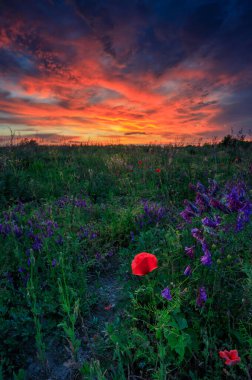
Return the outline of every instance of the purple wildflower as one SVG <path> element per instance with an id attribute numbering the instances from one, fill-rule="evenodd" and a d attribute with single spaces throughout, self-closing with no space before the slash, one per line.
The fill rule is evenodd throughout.
<path id="1" fill-rule="evenodd" d="M 190 276 L 192 274 L 192 270 L 190 265 L 189 265 L 185 268 L 184 275 L 186 276 Z"/>
<path id="2" fill-rule="evenodd" d="M 252 205 L 250 202 L 246 202 L 243 206 L 239 211 L 237 220 L 236 229 L 237 232 L 242 230 L 244 226 L 248 221 L 249 223 L 250 216 L 252 213 Z"/>
<path id="3" fill-rule="evenodd" d="M 209 250 L 207 245 L 205 241 L 203 241 L 201 242 L 202 246 L 202 249 L 204 254 L 201 258 L 201 260 L 200 258 L 202 264 L 206 266 L 210 266 L 212 264 L 212 260 L 211 253 Z"/>
<path id="4" fill-rule="evenodd" d="M 186 207 L 180 214 L 180 215 L 187 223 L 191 223 L 192 219 L 192 218 L 196 216 L 194 212 L 192 211 L 191 210 L 189 207 Z"/>
<path id="5" fill-rule="evenodd" d="M 216 216 L 218 217 L 214 217 L 214 219 L 213 219 L 206 217 L 202 219 L 202 224 L 207 227 L 213 228 L 217 228 L 221 222 L 221 220 L 220 216 Z"/>
<path id="6" fill-rule="evenodd" d="M 210 207 L 210 200 L 206 194 L 201 193 L 197 192 L 199 193 L 196 193 L 196 198 L 195 202 L 199 207 L 201 211 L 202 212 L 207 211 Z"/>
<path id="7" fill-rule="evenodd" d="M 172 296 L 171 295 L 170 290 L 167 286 L 161 293 L 162 297 L 170 301 L 172 300 Z"/>
<path id="8" fill-rule="evenodd" d="M 52 267 L 55 267 L 57 264 L 57 260 L 54 258 L 52 261 Z"/>
<path id="9" fill-rule="evenodd" d="M 196 207 L 194 203 L 186 199 L 185 201 L 184 199 L 184 204 L 190 209 L 192 209 L 190 210 L 196 214 L 200 213 L 199 212 L 199 209 Z"/>
<path id="10" fill-rule="evenodd" d="M 205 303 L 207 299 L 207 295 L 206 292 L 205 287 L 200 287 L 198 291 L 198 295 L 196 301 L 196 303 L 198 307 L 202 307 L 204 303 Z"/>
<path id="11" fill-rule="evenodd" d="M 203 232 L 197 228 L 193 228 L 191 231 L 192 236 L 197 240 L 201 242 L 202 241 L 204 237 L 203 236 Z"/>
<path id="12" fill-rule="evenodd" d="M 192 247 L 185 247 L 185 252 L 188 257 L 192 259 L 194 258 L 194 250 L 195 246 L 190 246 Z"/>
<path id="13" fill-rule="evenodd" d="M 43 245 L 42 240 L 37 236 L 36 235 L 34 241 L 32 245 L 32 249 L 35 251 L 40 251 L 42 249 Z"/>
<path id="14" fill-rule="evenodd" d="M 230 209 L 222 203 L 216 199 L 212 198 L 210 201 L 210 206 L 219 210 L 227 214 L 230 213 Z"/>
<path id="15" fill-rule="evenodd" d="M 219 189 L 219 187 L 216 181 L 212 179 L 208 179 L 209 186 L 208 187 L 208 194 L 212 196 L 215 196 Z"/>
<path id="16" fill-rule="evenodd" d="M 205 193 L 206 191 L 206 189 L 204 185 L 200 182 L 198 182 L 196 186 L 196 190 L 201 193 Z"/>

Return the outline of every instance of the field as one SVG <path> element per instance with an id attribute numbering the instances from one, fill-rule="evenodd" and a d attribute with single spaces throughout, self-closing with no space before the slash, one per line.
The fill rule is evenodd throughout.
<path id="1" fill-rule="evenodd" d="M 111 146 L 49 147 L 28 143 L 0 149 L 0 194 L 1 200 L 0 231 L 1 267 L 0 312 L 0 379 L 66 380 L 71 379 L 109 380 L 222 379 L 252 379 L 252 269 L 251 265 L 252 209 L 252 143 L 238 142 L 236 144 L 195 146 Z M 131 266 L 135 256 L 143 251 L 152 254 L 137 265 L 138 274 Z M 219 352 L 237 350 L 233 358 Z M 153 265 L 153 259 L 158 260 L 158 265 Z"/>

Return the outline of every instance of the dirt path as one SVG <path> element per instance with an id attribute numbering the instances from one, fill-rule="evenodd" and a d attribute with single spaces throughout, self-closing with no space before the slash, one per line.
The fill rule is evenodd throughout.
<path id="1" fill-rule="evenodd" d="M 82 342 L 81 347 L 78 353 L 78 359 L 77 363 L 72 360 L 71 353 L 67 345 L 63 346 L 56 342 L 49 342 L 47 345 L 48 349 L 46 353 L 47 367 L 44 371 L 40 364 L 33 357 L 27 370 L 27 380 L 76 380 L 81 378 L 76 369 L 76 365 L 80 367 L 86 362 L 99 358 L 99 352 L 106 340 L 106 324 L 113 322 L 116 316 L 120 315 L 120 309 L 119 304 L 122 299 L 122 292 L 123 286 L 117 277 L 116 268 L 112 267 L 108 263 L 108 268 L 103 270 L 98 274 L 92 274 L 89 279 L 88 292 L 91 297 L 93 293 L 98 301 L 92 308 L 88 317 L 82 320 L 82 324 L 78 329 L 78 336 Z"/>

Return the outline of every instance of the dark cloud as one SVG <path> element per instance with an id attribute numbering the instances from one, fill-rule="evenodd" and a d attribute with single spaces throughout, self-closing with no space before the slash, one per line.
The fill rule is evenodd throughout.
<path id="1" fill-rule="evenodd" d="M 248 128 L 252 121 L 251 103 L 252 99 L 252 0 L 156 0 L 45 0 L 37 1 L 1 0 L 0 6 L 0 108 L 4 111 L 9 111 L 8 115 L 0 115 L 0 124 L 19 125 L 53 120 L 53 116 L 44 116 L 45 109 L 40 104 L 56 105 L 58 114 L 60 109 L 65 111 L 64 120 L 80 122 L 87 122 L 84 112 L 103 105 L 105 110 L 100 110 L 97 121 L 109 124 L 112 120 L 125 121 L 134 119 L 142 127 L 145 120 L 152 119 L 148 124 L 155 125 L 161 106 L 168 107 L 173 101 L 176 121 L 183 127 L 205 120 L 212 125 L 226 125 Z M 136 103 L 136 89 L 142 91 L 149 86 L 152 97 L 144 99 L 145 108 L 132 106 L 131 95 Z M 43 98 L 38 96 L 40 88 L 32 88 L 34 78 L 49 83 Z M 22 105 L 31 108 L 38 105 L 38 111 L 27 115 L 23 114 Z M 72 88 L 84 78 L 87 86 L 81 90 Z M 90 84 L 88 75 L 93 69 L 96 74 L 95 80 Z M 126 132 L 124 136 L 145 135 L 145 132 Z M 152 105 L 154 95 L 163 99 Z M 20 105 L 16 114 L 12 105 Z M 69 89 L 64 85 L 63 81 L 69 82 Z M 107 88 L 111 79 L 112 88 Z M 170 74 L 170 82 L 165 79 Z M 121 82 L 121 87 L 113 82 Z M 127 83 L 130 89 L 125 89 Z"/>
<path id="2" fill-rule="evenodd" d="M 144 132 L 127 132 L 123 134 L 126 136 L 135 135 L 145 135 L 148 133 Z"/>

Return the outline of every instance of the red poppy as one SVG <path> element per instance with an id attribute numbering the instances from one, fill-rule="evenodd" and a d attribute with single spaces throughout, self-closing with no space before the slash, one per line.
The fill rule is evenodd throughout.
<path id="1" fill-rule="evenodd" d="M 138 162 L 138 165 L 142 165 L 143 163 L 142 159 L 141 161 L 140 159 Z"/>
<path id="2" fill-rule="evenodd" d="M 241 361 L 240 357 L 238 355 L 238 351 L 236 350 L 229 350 L 231 351 L 224 350 L 219 352 L 219 355 L 221 358 L 226 360 L 225 363 L 226 365 L 231 366 L 235 365 L 236 364 Z"/>
<path id="3" fill-rule="evenodd" d="M 160 173 L 162 171 L 160 170 L 162 169 L 158 168 L 154 170 L 156 171 L 154 172 Z"/>
<path id="4" fill-rule="evenodd" d="M 151 272 L 158 267 L 158 261 L 155 255 L 149 253 L 143 252 L 138 254 L 134 257 L 134 258 L 131 265 L 133 275 L 134 274 L 140 276 L 142 276 L 150 272 Z"/>

